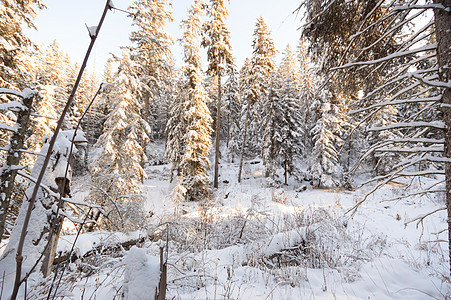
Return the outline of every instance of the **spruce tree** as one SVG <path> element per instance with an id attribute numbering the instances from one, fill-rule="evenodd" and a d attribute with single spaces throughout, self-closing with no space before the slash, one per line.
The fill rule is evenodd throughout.
<path id="1" fill-rule="evenodd" d="M 233 61 L 231 52 L 230 33 L 225 23 L 225 19 L 228 14 L 225 4 L 225 0 L 210 0 L 210 4 L 207 11 L 211 19 L 204 24 L 205 37 L 203 41 L 203 45 L 208 48 L 207 54 L 209 62 L 207 73 L 211 76 L 217 77 L 218 93 L 216 103 L 216 121 L 215 146 L 214 187 L 218 188 L 219 166 L 219 144 L 221 125 L 221 104 L 222 92 L 221 79 L 226 69 L 227 65 L 232 65 Z"/>
<path id="2" fill-rule="evenodd" d="M 185 102 L 187 98 L 186 92 L 183 88 L 183 79 L 180 79 L 176 82 L 180 85 L 179 90 L 170 104 L 169 109 L 169 117 L 166 126 L 166 132 L 167 138 L 165 155 L 171 164 L 170 179 L 171 183 L 173 180 L 173 175 L 174 171 L 177 171 L 177 176 L 181 175 L 180 165 L 185 149 L 185 143 L 184 138 L 186 133 L 187 125 L 185 117 Z"/>
<path id="3" fill-rule="evenodd" d="M 242 129 L 241 122 L 241 110 L 242 108 L 239 87 L 239 78 L 237 78 L 237 73 L 234 67 L 229 68 L 227 73 L 228 77 L 224 85 L 224 106 L 226 124 L 225 129 L 226 133 L 226 137 L 227 155 L 230 161 L 234 162 L 235 157 L 239 157 L 241 130 Z"/>
<path id="4" fill-rule="evenodd" d="M 35 29 L 34 20 L 39 9 L 46 8 L 42 0 L 24 0 L 22 1 L 1 1 L 0 16 L 0 85 L 1 87 L 22 89 L 28 87 L 32 74 L 28 74 L 27 63 L 29 60 L 27 53 L 27 47 L 32 44 L 22 27 L 25 25 L 30 28 Z"/>
<path id="5" fill-rule="evenodd" d="M 269 95 L 264 105 L 262 126 L 263 130 L 262 153 L 263 161 L 266 168 L 265 177 L 275 178 L 277 166 L 284 168 L 284 183 L 287 184 L 287 176 L 295 172 L 294 163 L 295 159 L 299 157 L 303 150 L 302 131 L 302 118 L 300 102 L 301 86 L 299 68 L 294 52 L 293 53 L 288 45 L 281 63 L 277 71 L 270 77 L 273 78 Z"/>
<path id="6" fill-rule="evenodd" d="M 322 188 L 332 188 L 340 186 L 340 182 L 343 171 L 340 162 L 340 148 L 343 143 L 342 135 L 344 134 L 345 115 L 340 111 L 338 106 L 331 103 L 331 96 L 323 93 L 324 97 L 320 109 L 320 117 L 311 132 L 314 146 L 312 152 L 312 157 L 310 161 L 310 171 L 315 187 Z"/>
<path id="7" fill-rule="evenodd" d="M 153 128 L 158 121 L 159 115 L 153 114 L 153 110 L 158 107 L 160 102 L 166 100 L 163 98 L 165 83 L 171 78 L 171 60 L 172 56 L 171 47 L 173 43 L 173 38 L 165 29 L 166 24 L 174 20 L 173 14 L 171 10 L 172 0 L 135 0 L 128 9 L 133 13 L 129 15 L 133 18 L 133 25 L 138 28 L 130 34 L 130 39 L 134 45 L 131 48 L 132 59 L 137 63 L 139 67 L 137 71 L 142 82 L 140 89 L 140 100 L 143 104 L 143 117 Z"/>
<path id="8" fill-rule="evenodd" d="M 139 82 L 136 72 L 136 66 L 131 59 L 128 51 L 124 51 L 118 70 L 109 95 L 110 111 L 104 124 L 103 133 L 97 142 L 96 146 L 102 149 L 101 153 L 91 165 L 91 172 L 93 183 L 91 195 L 94 201 L 103 207 L 111 224 L 105 220 L 104 224 L 109 227 L 122 228 L 129 230 L 138 229 L 144 220 L 143 203 L 143 198 L 141 194 L 140 186 L 146 175 L 141 165 L 146 159 L 144 151 L 139 142 L 141 140 L 147 140 L 148 125 L 140 114 L 141 105 L 134 95 L 139 86 Z"/>
<path id="9" fill-rule="evenodd" d="M 185 119 L 187 128 L 184 137 L 185 147 L 185 151 L 180 163 L 181 173 L 181 183 L 186 192 L 185 197 L 187 201 L 196 201 L 205 199 L 209 194 L 207 169 L 209 165 L 208 154 L 209 156 L 211 146 L 212 120 L 207 106 L 208 98 L 203 85 L 201 63 L 201 59 L 199 53 L 199 42 L 202 26 L 200 17 L 203 13 L 204 4 L 202 0 L 195 0 L 189 11 L 189 16 L 187 20 L 182 22 L 182 26 L 184 33 L 182 42 L 184 49 L 185 66 L 184 71 L 187 82 L 187 98 L 184 105 L 185 113 Z"/>
<path id="10" fill-rule="evenodd" d="M 253 142 L 258 143 L 258 138 L 261 133 L 258 129 L 261 127 L 254 122 L 253 126 L 249 126 L 250 117 L 255 104 L 264 102 L 269 93 L 271 72 L 275 69 L 274 58 L 276 51 L 271 35 L 271 33 L 262 15 L 257 21 L 254 32 L 253 49 L 253 53 L 249 63 L 249 68 L 246 75 L 246 85 L 249 91 L 246 95 L 246 101 L 245 126 L 243 134 L 243 139 L 241 155 L 238 178 L 238 182 L 240 182 L 244 157 L 244 150 L 246 146 L 246 137 L 248 128 L 255 129 L 251 132 L 257 141 Z M 254 121 L 258 120 L 258 115 L 251 119 Z M 254 110 L 257 112 L 261 111 L 258 108 Z"/>

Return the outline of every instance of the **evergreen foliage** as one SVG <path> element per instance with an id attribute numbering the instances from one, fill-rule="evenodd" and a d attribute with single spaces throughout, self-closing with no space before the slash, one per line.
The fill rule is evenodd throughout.
<path id="1" fill-rule="evenodd" d="M 184 30 L 183 43 L 185 58 L 185 64 L 184 72 L 187 80 L 186 93 L 187 98 L 184 104 L 184 118 L 186 122 L 186 130 L 183 139 L 185 144 L 184 151 L 180 164 L 181 172 L 180 182 L 186 191 L 185 198 L 189 201 L 194 201 L 205 200 L 209 195 L 209 179 L 207 173 L 209 162 L 208 156 L 211 148 L 212 119 L 207 104 L 209 100 L 203 85 L 200 54 L 199 56 L 200 37 L 202 26 L 200 17 L 203 13 L 203 8 L 204 4 L 202 0 L 195 0 L 189 11 L 189 18 L 181 24 Z"/>
<path id="2" fill-rule="evenodd" d="M 143 203 L 140 186 L 146 175 L 141 165 L 146 159 L 144 151 L 139 142 L 141 140 L 147 140 L 148 125 L 140 114 L 141 106 L 134 94 L 140 85 L 139 79 L 136 74 L 136 66 L 130 58 L 129 52 L 124 51 L 122 59 L 110 92 L 109 99 L 110 111 L 104 124 L 103 133 L 97 142 L 96 146 L 101 148 L 101 153 L 90 166 L 93 185 L 91 196 L 96 203 L 102 206 L 107 213 L 107 219 L 103 221 L 106 227 L 121 228 L 130 230 L 139 228 L 144 220 Z"/>

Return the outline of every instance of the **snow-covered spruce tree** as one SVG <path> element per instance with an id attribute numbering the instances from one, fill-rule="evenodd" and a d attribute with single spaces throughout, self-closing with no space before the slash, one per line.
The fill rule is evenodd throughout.
<path id="1" fill-rule="evenodd" d="M 183 78 L 180 78 L 177 82 L 179 86 L 179 90 L 176 94 L 169 106 L 169 118 L 166 127 L 166 132 L 167 138 L 165 156 L 167 160 L 171 163 L 170 182 L 173 182 L 174 171 L 177 171 L 177 176 L 181 176 L 180 164 L 185 151 L 185 142 L 184 138 L 186 133 L 187 127 L 185 116 L 185 102 L 188 96 L 186 92 L 183 88 Z"/>
<path id="2" fill-rule="evenodd" d="M 385 144 L 390 141 L 402 138 L 403 133 L 397 130 L 389 131 L 370 131 L 367 137 L 368 147 L 376 149 L 370 153 L 371 163 L 373 170 L 373 176 L 384 175 L 390 172 L 394 166 L 395 166 L 401 161 L 398 153 L 392 152 L 394 153 L 383 152 L 384 149 L 380 147 L 381 143 Z M 396 123 L 396 117 L 398 113 L 397 109 L 388 105 L 380 110 L 374 116 L 374 120 L 371 124 L 371 127 L 385 127 Z"/>
<path id="3" fill-rule="evenodd" d="M 147 139 L 148 124 L 142 118 L 140 114 L 141 105 L 134 95 L 140 84 L 135 71 L 136 67 L 131 59 L 128 51 L 124 51 L 123 56 L 109 94 L 109 105 L 111 110 L 108 115 L 104 124 L 103 133 L 95 145 L 101 149 L 101 153 L 90 166 L 93 185 L 91 192 L 91 199 L 103 207 L 107 214 L 102 222 L 104 226 L 131 230 L 139 228 L 144 220 L 143 199 L 140 188 L 143 179 L 146 175 L 141 165 L 145 160 L 146 156 L 139 142 Z"/>
<path id="4" fill-rule="evenodd" d="M 319 109 L 315 107 L 314 96 L 316 88 L 315 81 L 316 83 L 314 72 L 314 66 L 308 54 L 308 48 L 305 40 L 301 39 L 298 46 L 298 57 L 299 65 L 298 72 L 299 97 L 301 108 L 302 119 L 303 141 L 304 148 L 303 153 L 304 158 L 309 157 L 313 148 L 312 139 L 310 133 L 320 116 L 314 112 L 319 112 Z"/>
<path id="5" fill-rule="evenodd" d="M 165 77 L 161 79 L 161 83 L 158 89 L 158 96 L 150 104 L 150 113 L 151 137 L 152 140 L 167 140 L 166 130 L 165 129 L 170 116 L 170 107 L 172 102 L 178 97 L 179 87 L 178 85 L 180 76 L 180 70 L 175 65 L 173 57 L 168 63 L 168 71 Z"/>
<path id="6" fill-rule="evenodd" d="M 262 143 L 262 153 L 263 163 L 265 166 L 265 177 L 275 180 L 275 178 L 277 169 L 276 164 L 277 157 L 280 150 L 280 144 L 282 139 L 278 126 L 278 122 L 281 121 L 283 112 L 281 106 L 280 83 L 278 80 L 274 80 L 270 89 L 269 94 L 265 100 L 263 107 L 262 126 L 263 130 Z M 274 73 L 273 78 L 277 75 Z"/>
<path id="7" fill-rule="evenodd" d="M 227 79 L 224 85 L 224 103 L 223 105 L 225 113 L 225 123 L 227 154 L 229 160 L 233 163 L 236 157 L 239 157 L 241 138 L 241 100 L 239 90 L 239 82 L 237 76 L 238 75 L 234 67 L 228 69 L 227 74 Z"/>
<path id="8" fill-rule="evenodd" d="M 112 90 L 115 77 L 115 70 L 112 69 L 112 65 L 116 58 L 110 57 L 107 61 L 104 70 L 102 81 L 103 84 L 102 89 L 102 96 L 97 99 L 93 104 L 90 111 L 89 111 L 85 121 L 85 125 L 86 137 L 88 139 L 89 145 L 94 145 L 102 133 L 103 131 L 103 125 L 105 122 L 107 116 L 111 110 L 110 99 L 110 91 Z"/>
<path id="9" fill-rule="evenodd" d="M 29 78 L 23 77 L 28 73 L 27 64 L 30 58 L 26 55 L 27 47 L 32 44 L 30 40 L 24 32 L 22 26 L 26 25 L 27 27 L 35 29 L 34 20 L 39 9 L 45 8 L 44 1 L 38 0 L 26 0 L 22 1 L 2 1 L 0 9 L 0 87 L 13 88 L 22 90 L 30 85 Z"/>
<path id="10" fill-rule="evenodd" d="M 241 180 L 241 175 L 244 156 L 244 150 L 246 146 L 246 137 L 248 128 L 258 131 L 260 126 L 249 126 L 250 121 L 259 123 L 259 115 L 256 116 L 252 111 L 255 104 L 264 102 L 269 93 L 270 81 L 270 74 L 275 69 L 274 58 L 276 51 L 271 35 L 271 33 L 262 15 L 257 20 L 253 36 L 254 36 L 253 45 L 252 44 L 253 52 L 249 64 L 249 68 L 246 72 L 246 85 L 249 90 L 245 97 L 246 105 L 245 122 L 243 135 L 243 139 L 240 163 L 238 178 L 239 183 Z M 255 132 L 248 135 L 256 137 L 257 141 L 251 141 L 250 138 L 248 143 L 258 143 L 258 138 L 261 132 Z"/>
<path id="11" fill-rule="evenodd" d="M 185 66 L 184 71 L 187 81 L 187 98 L 185 102 L 185 110 L 186 132 L 184 137 L 185 147 L 185 151 L 180 163 L 181 173 L 180 183 L 186 191 L 185 198 L 189 201 L 194 201 L 205 200 L 209 194 L 209 179 L 207 175 L 207 169 L 209 165 L 208 154 L 209 156 L 211 146 L 212 120 L 207 106 L 208 98 L 203 86 L 201 63 L 201 58 L 199 54 L 200 38 L 202 27 L 201 19 L 200 18 L 203 13 L 204 4 L 202 0 L 195 0 L 189 11 L 189 18 L 181 24 L 184 31 L 182 42 L 184 49 Z"/>
<path id="12" fill-rule="evenodd" d="M 144 120 L 149 123 L 151 127 L 155 127 L 159 117 L 166 115 L 151 114 L 153 109 L 160 107 L 160 102 L 166 100 L 163 95 L 165 87 L 171 76 L 171 58 L 172 56 L 171 47 L 173 43 L 173 38 L 165 29 L 166 24 L 174 20 L 173 14 L 171 10 L 172 0 L 136 0 L 129 6 L 130 16 L 133 24 L 138 29 L 131 33 L 130 38 L 133 44 L 131 48 L 131 55 L 133 60 L 137 63 L 138 67 L 137 71 L 143 84 L 139 88 L 140 96 L 140 100 L 143 104 L 142 112 Z"/>
<path id="13" fill-rule="evenodd" d="M 300 90 L 301 84 L 299 80 L 300 76 L 295 55 L 291 50 L 289 46 L 286 47 L 285 54 L 279 67 L 276 73 L 271 76 L 273 80 L 270 93 L 264 105 L 262 126 L 263 130 L 262 153 L 263 161 L 266 168 L 265 176 L 273 179 L 276 174 L 276 170 L 280 165 L 284 170 L 284 183 L 287 184 L 287 180 L 288 174 L 293 174 L 295 170 L 294 165 L 294 160 L 299 157 L 303 150 L 302 127 L 302 118 L 300 102 Z"/>
<path id="14" fill-rule="evenodd" d="M 208 48 L 207 53 L 209 64 L 207 71 L 209 75 L 217 79 L 218 92 L 216 102 L 216 115 L 215 146 L 214 187 L 218 188 L 219 166 L 219 149 L 221 125 L 221 104 L 222 92 L 221 79 L 227 67 L 234 64 L 231 51 L 230 37 L 230 33 L 225 23 L 225 20 L 228 14 L 227 8 L 225 4 L 226 0 L 211 0 L 207 10 L 210 20 L 204 23 L 204 29 L 205 35 L 202 42 L 203 46 Z"/>
<path id="15" fill-rule="evenodd" d="M 340 162 L 340 156 L 339 151 L 343 142 L 342 138 L 347 124 L 347 116 L 340 109 L 338 103 L 330 103 L 334 97 L 324 94 L 320 111 L 321 116 L 312 130 L 311 134 L 313 138 L 313 142 L 314 146 L 312 152 L 312 156 L 309 169 L 314 182 L 314 186 L 320 188 L 331 188 L 339 186 L 342 175 L 342 168 Z"/>
<path id="16" fill-rule="evenodd" d="M 73 68 L 67 55 L 60 48 L 55 40 L 44 52 L 39 54 L 42 58 L 36 67 L 36 86 L 37 94 L 34 102 L 34 109 L 40 117 L 33 118 L 32 127 L 32 133 L 27 142 L 28 149 L 39 153 L 43 143 L 43 139 L 53 133 L 56 126 L 58 116 L 66 102 L 70 91 L 66 88 L 69 84 L 70 78 Z M 31 163 L 35 160 L 35 156 L 27 156 Z"/>

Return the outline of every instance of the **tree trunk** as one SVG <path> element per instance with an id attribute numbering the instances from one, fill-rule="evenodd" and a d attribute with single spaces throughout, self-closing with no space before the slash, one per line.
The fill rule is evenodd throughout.
<path id="1" fill-rule="evenodd" d="M 22 99 L 22 104 L 27 108 L 20 110 L 17 116 L 18 124 L 18 130 L 11 135 L 10 142 L 10 147 L 7 156 L 5 165 L 3 167 L 4 171 L 0 176 L 0 195 L 4 195 L 1 199 L 1 205 L 0 209 L 2 213 L 0 215 L 0 241 L 2 240 L 4 232 L 5 232 L 6 220 L 15 184 L 15 180 L 18 170 L 16 167 L 19 165 L 21 158 L 21 151 L 23 148 L 27 129 L 28 131 L 31 110 L 34 94 L 30 94 L 30 97 Z"/>
<path id="2" fill-rule="evenodd" d="M 239 169 L 238 178 L 238 182 L 241 182 L 242 166 L 243 168 L 244 153 L 246 141 L 247 130 L 249 117 L 250 109 L 250 105 L 248 102 L 248 106 L 246 112 L 246 116 L 244 129 L 243 136 L 242 146 L 241 153 Z"/>
<path id="3" fill-rule="evenodd" d="M 227 109 L 228 109 L 227 114 L 227 131 L 226 146 L 228 150 L 230 138 L 230 101 L 229 101 Z"/>
<path id="4" fill-rule="evenodd" d="M 285 185 L 288 185 L 287 180 L 288 168 L 287 163 L 287 159 L 285 159 L 284 164 L 284 181 Z"/>
<path id="5" fill-rule="evenodd" d="M 434 9 L 435 19 L 436 34 L 438 45 L 437 51 L 439 70 L 439 75 L 440 81 L 450 84 L 451 80 L 451 33 L 449 32 L 451 27 L 451 0 L 434 0 L 434 3 L 441 4 L 449 10 L 439 9 Z M 443 120 L 446 124 L 445 133 L 445 143 L 444 156 L 450 160 L 451 158 L 451 88 L 446 88 L 443 94 L 442 103 L 444 104 L 443 111 Z M 451 273 L 451 163 L 447 162 L 445 167 L 446 187 L 446 201 L 448 216 L 447 220 L 448 224 L 449 252 L 450 260 L 450 275 Z"/>
<path id="6" fill-rule="evenodd" d="M 219 149 L 220 125 L 220 118 L 221 94 L 221 73 L 218 67 L 217 77 L 218 75 L 218 93 L 216 118 L 216 122 L 215 143 L 215 161 L 214 172 L 215 170 L 214 179 L 214 188 L 218 188 L 219 166 Z"/>
<path id="7" fill-rule="evenodd" d="M 91 120 L 92 110 L 91 106 L 89 107 L 88 118 L 87 127 L 86 138 L 88 141 L 84 155 L 84 166 L 87 170 L 88 168 L 89 153 L 90 147 L 90 143 L 93 138 L 91 133 L 92 131 Z"/>

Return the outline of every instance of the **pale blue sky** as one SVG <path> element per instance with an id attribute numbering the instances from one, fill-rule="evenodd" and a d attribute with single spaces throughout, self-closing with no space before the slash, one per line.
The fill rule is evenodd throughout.
<path id="1" fill-rule="evenodd" d="M 296 30 L 300 26 L 301 18 L 291 13 L 299 4 L 301 0 L 232 0 L 228 6 L 229 10 L 228 25 L 231 35 L 233 54 L 239 67 L 245 58 L 251 55 L 252 36 L 256 20 L 260 15 L 264 16 L 272 33 L 277 48 L 281 53 L 289 42 L 293 49 L 298 43 L 300 32 Z M 85 24 L 89 26 L 97 25 L 105 4 L 105 0 L 46 0 L 47 9 L 39 12 L 36 24 L 38 32 L 27 30 L 32 40 L 39 44 L 49 45 L 53 40 L 57 40 L 62 49 L 69 54 L 73 61 L 81 62 L 90 41 Z M 131 21 L 125 14 L 117 11 L 110 11 L 107 16 L 97 40 L 95 49 L 91 55 L 88 67 L 91 73 L 95 67 L 96 73 L 102 73 L 106 61 L 110 53 L 121 54 L 119 47 L 129 45 L 129 34 L 132 30 Z M 181 38 L 180 22 L 187 17 L 187 10 L 192 0 L 174 0 L 174 6 L 175 22 L 168 25 L 167 29 L 175 39 Z M 176 40 L 173 50 L 178 65 L 182 65 L 182 49 Z M 112 0 L 117 8 L 126 9 L 132 1 L 128 0 Z"/>

